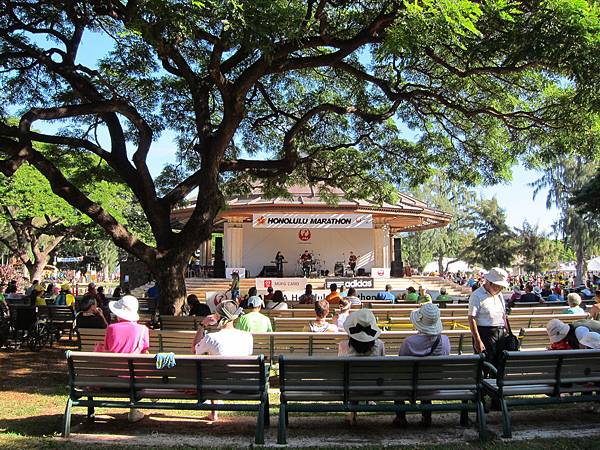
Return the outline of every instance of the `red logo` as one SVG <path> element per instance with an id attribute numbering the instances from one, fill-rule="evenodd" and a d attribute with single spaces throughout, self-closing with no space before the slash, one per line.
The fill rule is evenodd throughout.
<path id="1" fill-rule="evenodd" d="M 384 270 L 378 270 L 377 274 L 380 276 L 383 276 L 385 272 Z"/>
<path id="2" fill-rule="evenodd" d="M 302 241 L 306 241 L 310 240 L 311 236 L 311 231 L 308 229 L 301 229 L 298 234 L 299 239 Z"/>
<path id="3" fill-rule="evenodd" d="M 262 216 L 257 219 L 257 225 L 264 225 L 266 222 L 266 218 L 263 216 Z"/>
<path id="4" fill-rule="evenodd" d="M 272 287 L 272 280 L 264 280 L 264 286 L 265 288 Z"/>

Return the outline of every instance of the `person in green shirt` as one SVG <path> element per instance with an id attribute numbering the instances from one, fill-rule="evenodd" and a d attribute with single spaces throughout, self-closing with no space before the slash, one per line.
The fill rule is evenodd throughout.
<path id="1" fill-rule="evenodd" d="M 407 288 L 407 291 L 405 300 L 408 302 L 417 303 L 419 299 L 419 297 L 414 287 L 411 286 Z"/>
<path id="2" fill-rule="evenodd" d="M 268 332 L 273 332 L 270 319 L 266 316 L 260 313 L 261 308 L 264 306 L 263 300 L 258 296 L 250 296 L 247 302 L 248 306 L 252 311 L 241 316 L 237 321 L 235 327 L 240 330 L 253 333 Z"/>
<path id="3" fill-rule="evenodd" d="M 451 300 L 449 296 L 447 294 L 446 288 L 441 288 L 440 291 L 440 295 L 436 298 L 436 302 L 448 302 Z"/>

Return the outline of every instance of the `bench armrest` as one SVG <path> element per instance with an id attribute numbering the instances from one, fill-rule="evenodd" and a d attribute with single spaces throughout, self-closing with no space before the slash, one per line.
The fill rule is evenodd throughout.
<path id="1" fill-rule="evenodd" d="M 489 362 L 488 361 L 484 361 L 484 367 L 490 370 L 493 374 L 493 375 L 497 376 L 498 372 L 497 368 Z"/>

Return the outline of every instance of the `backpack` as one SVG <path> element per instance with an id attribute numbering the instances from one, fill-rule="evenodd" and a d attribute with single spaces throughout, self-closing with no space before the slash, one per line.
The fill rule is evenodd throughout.
<path id="1" fill-rule="evenodd" d="M 67 294 L 61 292 L 55 299 L 54 302 L 55 305 L 66 306 L 66 296 Z"/>

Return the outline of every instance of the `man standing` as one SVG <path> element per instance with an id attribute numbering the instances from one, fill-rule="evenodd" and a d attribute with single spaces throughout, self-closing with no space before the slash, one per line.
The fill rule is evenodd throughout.
<path id="1" fill-rule="evenodd" d="M 485 282 L 482 286 L 473 291 L 469 299 L 468 319 L 473 341 L 474 352 L 478 354 L 485 351 L 487 360 L 496 367 L 504 348 L 508 326 L 506 318 L 505 304 L 501 289 L 509 287 L 507 272 L 500 268 L 492 268 L 485 276 Z"/>

